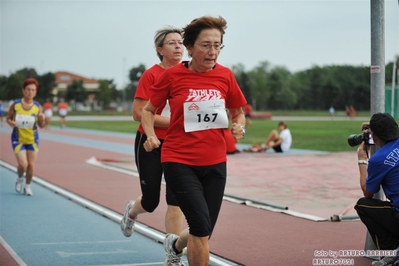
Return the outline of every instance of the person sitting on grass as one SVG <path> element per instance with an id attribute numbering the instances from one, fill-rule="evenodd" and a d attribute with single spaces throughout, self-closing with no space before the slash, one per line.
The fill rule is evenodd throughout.
<path id="1" fill-rule="evenodd" d="M 268 150 L 269 149 L 273 149 L 275 152 L 280 153 L 286 152 L 290 149 L 292 142 L 292 136 L 289 129 L 288 130 L 287 124 L 283 121 L 278 122 L 278 127 L 280 131 L 280 133 L 275 129 L 273 129 L 270 133 L 268 137 L 263 144 L 259 145 L 255 145 L 244 151 L 255 152 L 264 152 Z"/>

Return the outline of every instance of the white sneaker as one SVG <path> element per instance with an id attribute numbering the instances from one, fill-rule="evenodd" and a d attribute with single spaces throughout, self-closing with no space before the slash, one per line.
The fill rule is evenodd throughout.
<path id="1" fill-rule="evenodd" d="M 186 266 L 181 258 L 182 254 L 183 256 L 183 251 L 178 254 L 176 254 L 173 248 L 173 245 L 178 238 L 178 236 L 174 234 L 167 234 L 165 237 L 164 244 L 164 248 L 167 254 L 164 262 L 164 266 Z"/>
<path id="2" fill-rule="evenodd" d="M 33 194 L 32 190 L 30 186 L 28 187 L 27 185 L 24 189 L 24 194 L 28 196 L 32 196 Z"/>
<path id="3" fill-rule="evenodd" d="M 134 205 L 135 201 L 130 201 L 127 205 L 125 209 L 125 213 L 120 222 L 120 227 L 122 232 L 126 237 L 130 237 L 133 234 L 134 230 L 135 220 L 136 222 L 137 217 L 134 219 L 129 218 L 129 212 L 130 208 Z"/>
<path id="4" fill-rule="evenodd" d="M 398 248 L 394 251 L 396 251 L 395 256 L 387 256 L 382 259 L 377 261 L 373 261 L 371 265 L 376 266 L 394 266 L 399 265 L 399 248 Z"/>
<path id="5" fill-rule="evenodd" d="M 15 186 L 15 190 L 19 193 L 21 193 L 23 184 L 23 178 L 19 178 L 17 177 Z"/>

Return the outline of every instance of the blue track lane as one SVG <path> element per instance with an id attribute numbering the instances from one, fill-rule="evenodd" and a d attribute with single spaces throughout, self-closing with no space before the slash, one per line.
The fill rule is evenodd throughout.
<path id="1" fill-rule="evenodd" d="M 4 240 L 27 265 L 32 266 L 55 265 L 59 266 L 66 265 L 163 265 L 165 253 L 161 244 L 135 232 L 130 238 L 124 237 L 120 231 L 119 224 L 79 205 L 35 183 L 31 185 L 34 193 L 32 197 L 17 193 L 14 189 L 16 174 L 12 171 L 0 166 L 0 235 Z"/>

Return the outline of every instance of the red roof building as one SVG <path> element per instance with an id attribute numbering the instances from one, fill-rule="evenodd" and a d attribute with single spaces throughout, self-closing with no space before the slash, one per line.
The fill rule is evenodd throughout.
<path id="1" fill-rule="evenodd" d="M 99 83 L 97 80 L 84 77 L 70 72 L 64 71 L 57 71 L 59 72 L 55 72 L 55 81 L 56 85 L 53 91 L 53 95 L 57 95 L 61 92 L 65 92 L 68 85 L 71 85 L 73 81 L 77 81 L 82 80 L 83 82 L 83 86 L 85 87 L 89 94 L 93 92 L 97 92 L 99 87 Z"/>

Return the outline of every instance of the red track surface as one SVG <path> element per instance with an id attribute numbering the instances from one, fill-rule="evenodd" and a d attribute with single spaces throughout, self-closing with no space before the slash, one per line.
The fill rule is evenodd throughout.
<path id="1" fill-rule="evenodd" d="M 327 218 L 334 214 L 342 213 L 361 196 L 358 186 L 358 177 L 356 163 L 356 155 L 351 152 L 325 155 L 306 155 L 278 156 L 271 154 L 236 154 L 228 157 L 228 182 L 226 193 L 287 206 L 292 210 Z M 224 201 L 217 225 L 210 241 L 211 252 L 245 265 L 311 265 L 317 251 L 363 250 L 365 242 L 366 227 L 358 220 L 337 222 L 324 221 L 317 222 L 281 213 L 264 210 L 240 204 Z M 130 158 L 124 154 L 41 139 L 40 150 L 35 175 L 43 179 L 122 214 L 127 202 L 140 196 L 139 180 L 135 177 L 89 165 L 85 161 L 94 156 L 98 158 L 126 161 L 130 160 L 133 168 L 133 143 L 131 139 L 117 136 L 113 137 L 56 130 L 49 131 L 59 135 L 60 139 L 65 135 L 88 139 L 93 139 L 116 142 L 132 146 L 132 154 Z M 164 217 L 166 205 L 163 200 L 154 213 L 141 215 L 139 221 L 164 232 Z M 0 132 L 0 160 L 16 166 L 14 155 L 11 150 L 9 134 Z M 349 257 L 357 265 L 371 265 L 371 260 L 361 257 Z M 6 252 L 0 247 L 1 266 L 6 257 Z"/>

